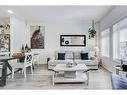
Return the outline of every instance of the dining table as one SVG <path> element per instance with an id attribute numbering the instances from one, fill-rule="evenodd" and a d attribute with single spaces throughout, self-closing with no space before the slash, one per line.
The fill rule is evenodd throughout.
<path id="1" fill-rule="evenodd" d="M 19 59 L 23 57 L 16 57 L 6 56 L 8 57 L 4 56 L 0 56 L 0 65 L 2 65 L 2 73 L 0 77 L 0 86 L 5 86 L 6 85 L 6 81 L 7 77 L 8 76 L 12 74 L 12 68 L 10 64 L 9 65 L 9 60 Z M 7 73 L 7 67 L 11 72 L 9 73 Z M 15 71 L 16 72 L 22 69 L 17 69 L 19 70 Z"/>

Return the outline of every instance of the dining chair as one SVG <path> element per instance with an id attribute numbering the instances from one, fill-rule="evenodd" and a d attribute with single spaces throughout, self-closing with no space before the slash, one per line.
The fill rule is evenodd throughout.
<path id="1" fill-rule="evenodd" d="M 39 52 L 37 52 L 33 51 L 33 65 L 37 64 L 39 67 L 39 58 L 40 60 Z"/>
<path id="2" fill-rule="evenodd" d="M 26 80 L 26 71 L 27 67 L 30 67 L 31 69 L 31 73 L 33 74 L 32 64 L 33 62 L 33 54 L 31 53 L 25 53 L 25 55 L 24 62 L 18 62 L 14 63 L 14 65 L 12 67 L 12 78 L 13 80 L 14 76 L 15 69 L 17 69 L 21 68 L 23 72 L 25 78 Z"/>

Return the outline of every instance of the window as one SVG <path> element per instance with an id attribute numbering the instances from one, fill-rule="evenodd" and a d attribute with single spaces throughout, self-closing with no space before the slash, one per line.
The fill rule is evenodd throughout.
<path id="1" fill-rule="evenodd" d="M 120 59 L 121 57 L 121 52 L 120 47 L 121 49 L 121 43 L 125 42 L 126 40 L 127 42 L 127 19 L 125 19 L 119 22 L 113 26 L 113 59 Z"/>
<path id="2" fill-rule="evenodd" d="M 109 37 L 110 33 L 109 29 L 107 29 L 101 32 L 101 52 L 102 56 L 110 57 L 109 56 Z"/>
<path id="3" fill-rule="evenodd" d="M 114 25 L 113 28 L 113 59 L 118 59 L 119 57 L 119 51 L 120 53 L 119 44 L 119 31 L 117 29 L 117 25 Z"/>

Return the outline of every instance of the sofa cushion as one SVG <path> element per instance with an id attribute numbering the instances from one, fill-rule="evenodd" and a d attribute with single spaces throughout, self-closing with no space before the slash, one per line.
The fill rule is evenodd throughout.
<path id="1" fill-rule="evenodd" d="M 88 54 L 89 53 L 81 53 L 81 59 L 84 60 L 88 60 L 89 59 Z"/>
<path id="2" fill-rule="evenodd" d="M 65 51 L 65 59 L 73 59 L 73 52 L 71 51 Z"/>
<path id="3" fill-rule="evenodd" d="M 58 60 L 65 60 L 65 53 L 58 53 Z"/>
<path id="4" fill-rule="evenodd" d="M 48 63 L 48 65 L 55 66 L 53 65 L 62 64 L 67 64 L 67 63 L 71 61 L 69 60 L 50 60 Z"/>
<path id="5" fill-rule="evenodd" d="M 81 59 L 81 55 L 79 54 L 82 52 L 77 51 L 73 53 L 74 59 Z"/>
<path id="6" fill-rule="evenodd" d="M 78 64 L 84 64 L 88 66 L 93 66 L 97 65 L 98 67 L 99 62 L 98 64 L 98 60 L 83 60 L 77 59 L 74 61 Z"/>

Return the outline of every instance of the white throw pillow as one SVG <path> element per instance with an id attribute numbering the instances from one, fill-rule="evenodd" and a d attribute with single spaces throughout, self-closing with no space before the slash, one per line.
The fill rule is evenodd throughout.
<path id="1" fill-rule="evenodd" d="M 71 51 L 65 51 L 65 59 L 73 59 L 73 52 Z"/>
<path id="2" fill-rule="evenodd" d="M 77 51 L 73 53 L 74 55 L 74 59 L 81 59 L 81 52 L 79 51 Z"/>

